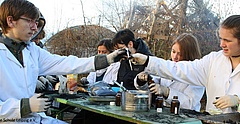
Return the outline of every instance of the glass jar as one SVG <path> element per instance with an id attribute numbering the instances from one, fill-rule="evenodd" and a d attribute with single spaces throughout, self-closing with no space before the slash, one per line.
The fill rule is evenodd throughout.
<path id="1" fill-rule="evenodd" d="M 118 91 L 115 98 L 115 105 L 117 106 L 121 106 L 121 93 L 122 92 Z"/>
<path id="2" fill-rule="evenodd" d="M 178 96 L 173 96 L 173 98 L 171 102 L 171 105 L 170 112 L 174 114 L 179 114 L 180 108 L 180 103 L 178 99 Z"/>
<path id="3" fill-rule="evenodd" d="M 155 108 L 157 111 L 158 112 L 162 112 L 163 110 L 163 101 L 164 103 L 163 96 L 162 95 L 158 95 L 155 101 Z"/>

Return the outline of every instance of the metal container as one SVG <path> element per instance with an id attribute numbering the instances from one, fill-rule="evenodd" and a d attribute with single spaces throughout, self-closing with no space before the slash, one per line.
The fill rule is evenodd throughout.
<path id="1" fill-rule="evenodd" d="M 121 107 L 123 111 L 146 111 L 150 110 L 150 99 L 151 95 L 150 95 L 149 91 L 133 90 L 127 90 L 129 91 L 124 91 L 122 92 L 121 101 Z"/>

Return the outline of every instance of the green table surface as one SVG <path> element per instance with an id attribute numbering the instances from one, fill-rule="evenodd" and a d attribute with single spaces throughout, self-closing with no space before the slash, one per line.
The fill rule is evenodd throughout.
<path id="1" fill-rule="evenodd" d="M 56 101 L 60 103 L 79 108 L 89 111 L 93 112 L 107 116 L 120 119 L 126 121 L 135 123 L 140 124 L 145 124 L 164 123 L 179 123 L 196 124 L 200 124 L 202 123 L 201 120 L 194 118 L 187 117 L 186 115 L 182 114 L 181 113 L 181 109 L 179 115 L 175 115 L 170 113 L 170 109 L 166 107 L 164 108 L 162 113 L 157 113 L 157 111 L 153 109 L 153 108 L 148 111 L 140 112 L 123 111 L 120 106 L 110 105 L 109 102 L 93 102 L 88 100 L 88 98 L 84 99 L 83 98 L 67 99 L 69 100 L 62 98 L 55 98 Z"/>

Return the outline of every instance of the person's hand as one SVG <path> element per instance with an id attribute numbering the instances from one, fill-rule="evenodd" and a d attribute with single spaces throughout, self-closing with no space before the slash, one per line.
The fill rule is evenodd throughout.
<path id="1" fill-rule="evenodd" d="M 46 85 L 42 82 L 39 80 L 37 80 L 37 82 L 36 89 L 39 90 L 44 90 L 46 87 Z"/>
<path id="2" fill-rule="evenodd" d="M 149 88 L 151 93 L 155 93 L 155 95 L 162 95 L 166 97 L 168 97 L 169 93 L 169 88 L 165 87 L 166 86 L 162 86 L 159 84 L 153 83 L 149 85 Z"/>
<path id="3" fill-rule="evenodd" d="M 225 108 L 237 106 L 238 102 L 239 102 L 239 98 L 237 96 L 233 95 L 226 95 L 224 96 L 223 96 L 214 101 L 213 103 L 217 108 L 224 109 Z"/>
<path id="4" fill-rule="evenodd" d="M 48 79 L 42 76 L 41 75 L 38 79 L 44 84 L 47 85 L 45 84 L 50 83 Z"/>
<path id="5" fill-rule="evenodd" d="M 133 64 L 136 65 L 141 65 L 148 64 L 147 62 L 146 64 L 148 57 L 149 56 L 140 53 L 136 53 L 131 55 L 133 57 L 130 59 Z"/>
<path id="6" fill-rule="evenodd" d="M 43 85 L 44 83 L 45 87 L 44 89 L 49 90 L 53 90 L 53 87 L 50 81 L 46 78 L 42 76 L 40 76 L 39 79 L 42 83 Z"/>
<path id="7" fill-rule="evenodd" d="M 123 55 L 121 54 L 126 54 L 126 50 L 124 49 L 120 49 L 116 50 L 111 53 L 107 55 L 107 60 L 110 65 L 112 63 L 117 61 L 116 60 L 115 58 L 118 58 L 116 57 Z"/>
<path id="8" fill-rule="evenodd" d="M 89 84 L 89 82 L 86 77 L 82 77 L 79 82 L 80 82 L 80 86 L 85 86 Z"/>
<path id="9" fill-rule="evenodd" d="M 143 81 L 148 81 L 152 79 L 148 73 L 146 72 L 141 72 L 138 74 L 137 75 L 138 80 Z"/>
<path id="10" fill-rule="evenodd" d="M 50 75 L 47 75 L 46 78 L 51 82 L 57 82 L 58 80 L 58 79 Z"/>
<path id="11" fill-rule="evenodd" d="M 47 98 L 38 98 L 42 95 L 40 94 L 34 94 L 29 100 L 30 108 L 32 112 L 40 112 L 47 111 L 47 110 L 51 105 L 51 101 Z"/>
<path id="12" fill-rule="evenodd" d="M 141 73 L 137 74 L 137 80 L 136 81 L 139 86 L 142 86 L 146 84 L 147 82 L 148 81 L 152 79 L 152 77 L 146 72 L 139 72 Z"/>

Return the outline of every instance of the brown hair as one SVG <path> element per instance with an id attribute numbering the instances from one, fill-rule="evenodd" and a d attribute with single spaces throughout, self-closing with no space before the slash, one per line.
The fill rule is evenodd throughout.
<path id="1" fill-rule="evenodd" d="M 183 60 L 188 61 L 192 61 L 196 59 L 200 59 L 201 58 L 201 54 L 200 49 L 197 38 L 191 34 L 189 33 L 184 33 L 180 35 L 174 40 L 174 41 L 172 45 L 172 46 L 177 43 L 178 43 L 180 47 L 181 57 L 182 55 Z"/>
<path id="2" fill-rule="evenodd" d="M 231 16 L 230 16 L 222 22 L 220 27 L 227 29 L 232 29 L 233 33 L 233 36 L 239 40 L 240 40 L 240 15 L 233 15 Z"/>
<path id="3" fill-rule="evenodd" d="M 25 16 L 32 19 L 38 19 L 39 17 L 39 11 L 37 7 L 35 7 L 35 5 L 30 2 L 26 0 L 4 0 L 1 5 L 0 8 L 0 27 L 1 27 L 4 34 L 7 33 L 8 27 L 9 29 L 7 22 L 7 18 L 8 16 L 12 16 L 15 21 L 19 19 L 20 17 L 21 16 Z"/>
<path id="4" fill-rule="evenodd" d="M 112 42 L 110 38 L 104 38 L 106 39 L 101 39 L 103 40 L 99 41 L 97 47 L 102 46 L 102 45 L 106 47 L 106 48 L 110 53 L 113 52 L 114 49 L 113 46 Z"/>
<path id="5" fill-rule="evenodd" d="M 137 49 L 137 45 L 135 45 L 135 37 L 133 32 L 129 29 L 124 29 L 122 30 L 121 30 L 117 32 L 112 40 L 113 47 L 114 46 L 116 46 L 118 44 L 126 44 L 124 45 L 128 46 L 128 44 L 131 40 L 134 44 L 133 48 L 134 47 L 136 49 Z"/>

